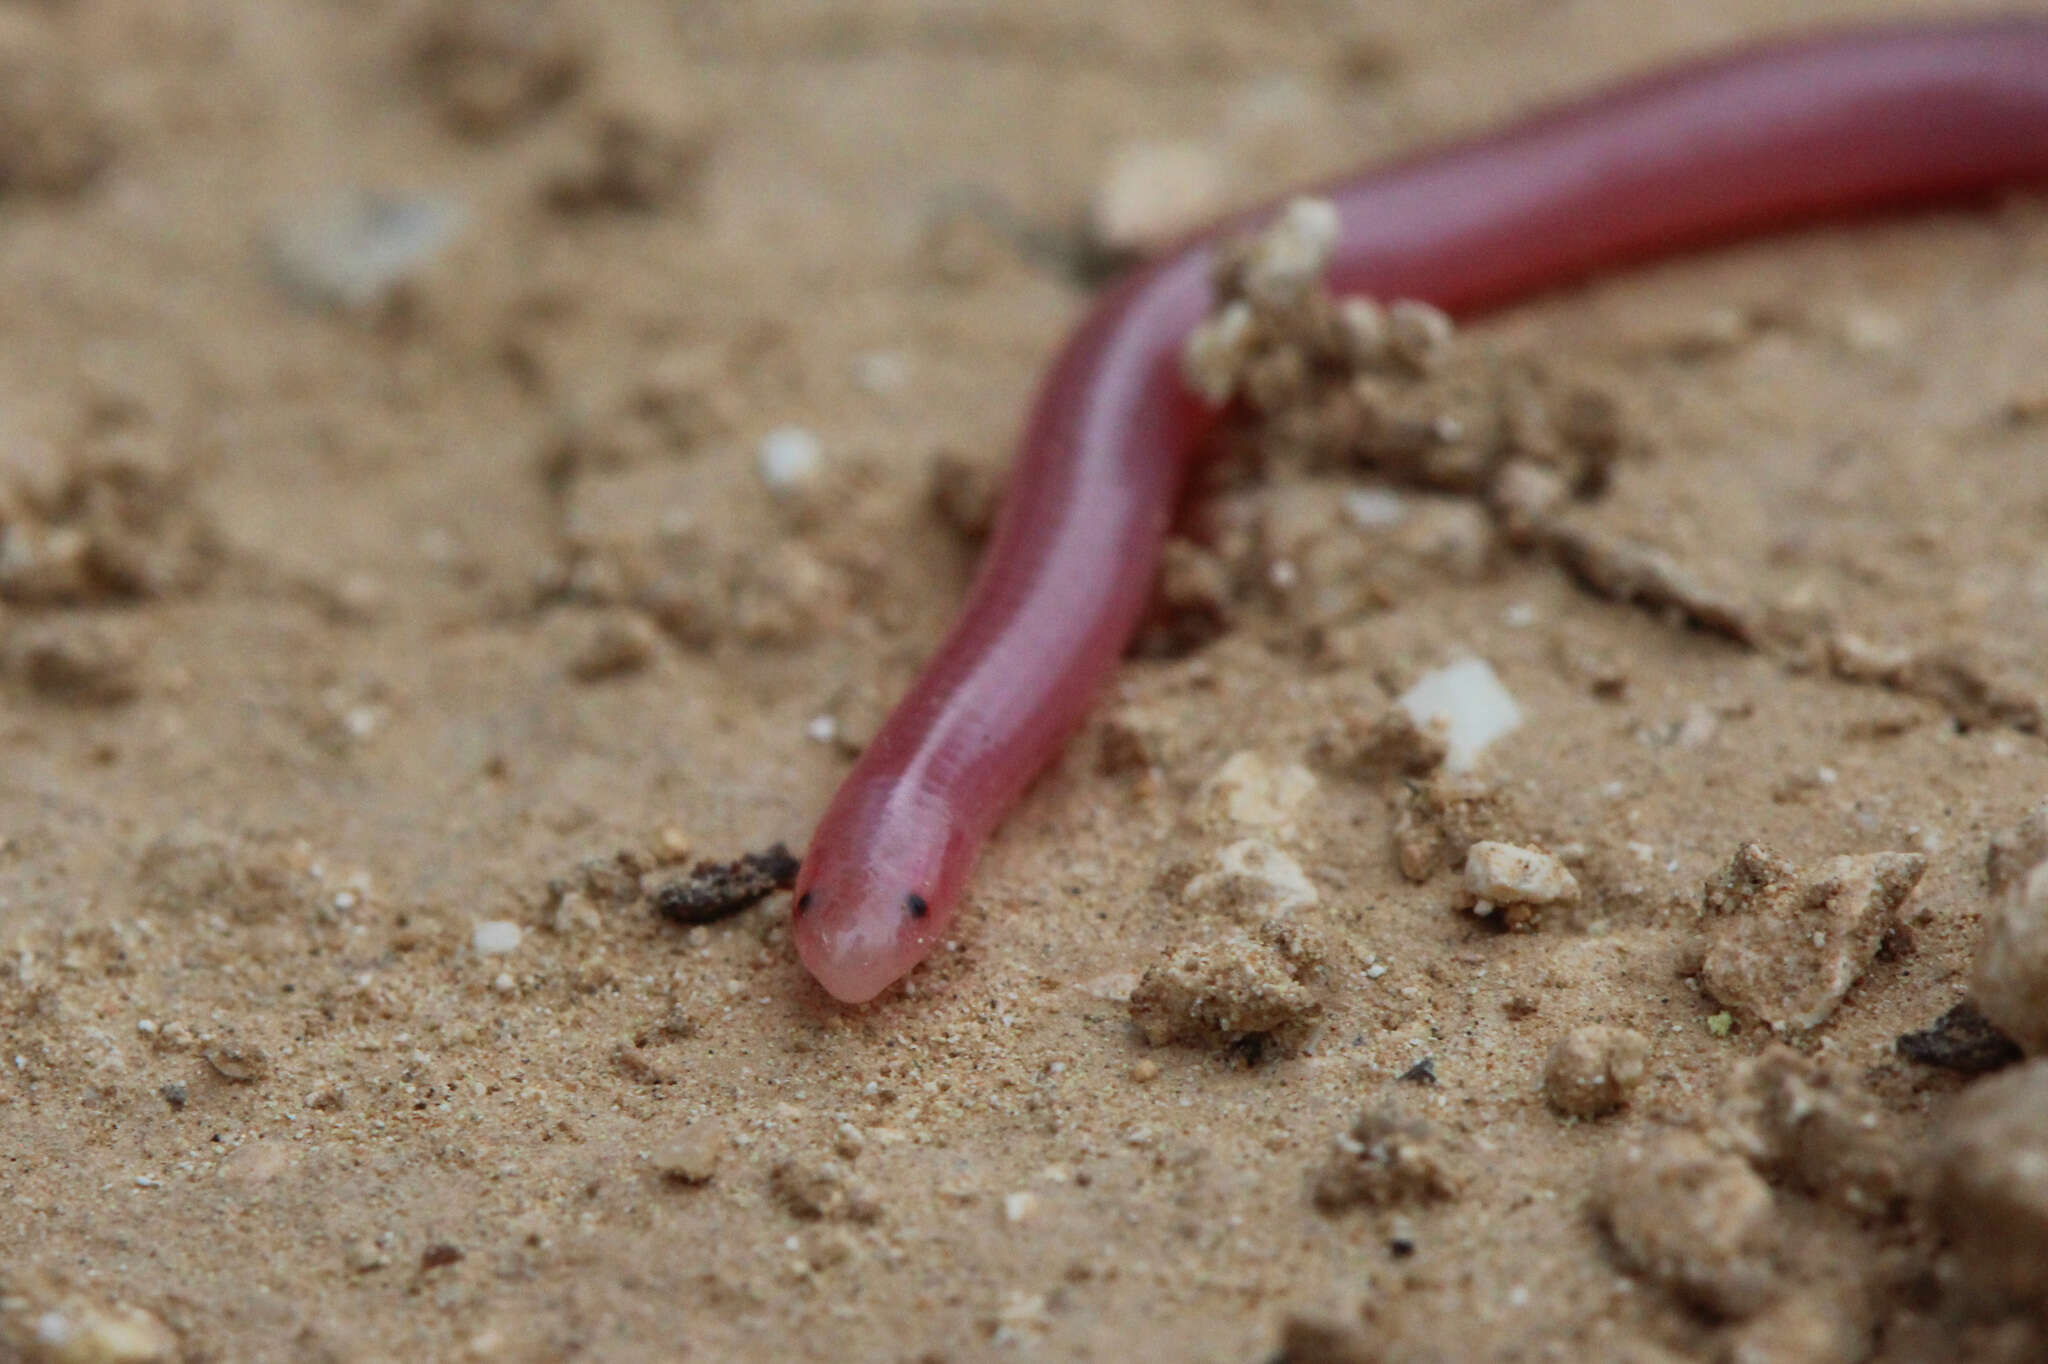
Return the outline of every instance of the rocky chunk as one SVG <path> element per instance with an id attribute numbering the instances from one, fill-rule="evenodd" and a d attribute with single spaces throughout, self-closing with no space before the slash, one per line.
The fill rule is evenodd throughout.
<path id="1" fill-rule="evenodd" d="M 1318 738 L 1314 752 L 1315 760 L 1328 770 L 1357 779 L 1370 780 L 1388 776 L 1426 777 L 1442 766 L 1448 753 L 1447 724 L 1420 724 L 1407 709 L 1393 705 L 1377 712 L 1360 707 L 1345 711 L 1338 723 Z"/>
<path id="2" fill-rule="evenodd" d="M 1778 1031 L 1812 1029 L 1826 1021 L 1872 960 L 1886 935 L 1896 926 L 1899 907 L 1917 884 L 1926 863 L 1918 854 L 1890 853 L 1836 857 L 1805 873 L 1754 843 L 1741 846 L 1729 864 L 1705 884 L 1702 904 L 1709 921 L 1702 979 L 1709 993 L 1725 1005 Z"/>
<path id="3" fill-rule="evenodd" d="M 2048 801 L 2044 801 L 2032 808 L 2012 829 L 1993 835 L 1987 847 L 1985 874 L 1988 888 L 1993 895 L 2002 895 L 2024 882 L 2031 871 L 2048 860 Z"/>
<path id="4" fill-rule="evenodd" d="M 1399 868 L 1407 879 L 1419 883 L 1427 880 L 1445 865 L 1462 866 L 1473 844 L 1486 840 L 1505 841 L 1516 823 L 1508 794 L 1492 783 L 1471 775 L 1442 773 L 1406 788 L 1392 835 Z"/>
<path id="5" fill-rule="evenodd" d="M 1436 1127 L 1390 1106 L 1367 1111 L 1347 1132 L 1339 1135 L 1328 1163 L 1314 1176 L 1311 1193 L 1316 1206 L 1325 1213 L 1337 1213 L 1356 1206 L 1387 1208 L 1445 1202 L 1457 1198 L 1468 1181 L 1460 1159 Z"/>
<path id="6" fill-rule="evenodd" d="M 2038 1059 L 1977 1083 L 1958 1098 L 1933 1131 L 1920 1163 L 1923 1206 L 1946 1237 L 1955 1272 L 1952 1278 L 1966 1296 L 1989 1306 L 2029 1306 L 2048 1315 L 2048 1188 L 2048 1059 Z"/>
<path id="7" fill-rule="evenodd" d="M 0 601 L 40 607 L 178 595 L 197 589 L 217 565 L 219 553 L 215 530 L 190 499 L 189 479 L 167 459 L 96 459 L 32 458 L 19 449 L 0 450 Z"/>
<path id="8" fill-rule="evenodd" d="M 1579 883 L 1558 858 L 1539 849 L 1484 839 L 1469 846 L 1465 866 L 1466 891 L 1474 898 L 1473 912 L 1483 918 L 1498 910 L 1509 928 L 1532 927 L 1546 907 L 1575 904 L 1580 896 Z"/>
<path id="9" fill-rule="evenodd" d="M 1805 1290 L 1792 1291 L 1728 1333 L 1722 1357 L 1729 1364 L 1860 1364 L 1870 1358 L 1873 1334 L 1872 1312 L 1863 1294 L 1852 1291 Z"/>
<path id="10" fill-rule="evenodd" d="M 1715 1151 L 1701 1136 L 1687 1131 L 1667 1130 L 1624 1148 L 1608 1165 L 1595 1192 L 1594 1209 L 1624 1263 L 1702 1310 L 1724 1317 L 1744 1318 L 1763 1308 L 1773 1295 L 1777 1231 L 1771 1188 L 1738 1156 Z"/>
<path id="11" fill-rule="evenodd" d="M 1987 916 L 1974 964 L 1972 995 L 1987 1020 L 2031 1055 L 2048 1054 L 2048 863 L 2043 863 L 2003 896 Z"/>
<path id="12" fill-rule="evenodd" d="M 1945 1012 L 1930 1027 L 1901 1035 L 1894 1043 L 1900 1055 L 1919 1064 L 1938 1067 L 1972 1075 L 1987 1073 L 2018 1063 L 2025 1056 L 2018 1044 L 1993 1025 L 1975 1004 L 1965 999 Z"/>
<path id="13" fill-rule="evenodd" d="M 1888 1213 L 1899 1203 L 1905 1186 L 1896 1137 L 1884 1124 L 1877 1103 L 1851 1079 L 1779 1045 L 1737 1066 L 1724 1085 L 1716 1113 L 1716 1136 L 1768 1178 L 1784 1182 L 1851 1211 L 1867 1215 Z"/>
<path id="14" fill-rule="evenodd" d="M 1577 1028 L 1557 1040 L 1546 1059 L 1543 1080 L 1544 1095 L 1555 1111 L 1570 1116 L 1594 1118 L 1623 1107 L 1647 1074 L 1648 1040 L 1632 1029 L 1600 1025 Z"/>
<path id="15" fill-rule="evenodd" d="M 1270 927 L 1263 931 L 1234 930 L 1212 939 L 1180 945 L 1144 972 L 1128 1001 L 1132 1020 L 1152 1045 L 1178 1044 L 1218 1048 L 1253 1043 L 1290 1048 L 1304 1040 L 1323 1010 L 1314 982 L 1322 964 L 1320 953 L 1297 934 Z"/>

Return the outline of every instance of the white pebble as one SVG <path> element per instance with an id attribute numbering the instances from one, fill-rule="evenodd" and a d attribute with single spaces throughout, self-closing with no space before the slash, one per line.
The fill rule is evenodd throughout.
<path id="1" fill-rule="evenodd" d="M 814 476 L 822 464 L 822 448 L 817 437 L 805 427 L 783 426 L 770 431 L 762 438 L 758 450 L 758 469 L 763 480 L 773 489 L 785 489 L 806 481 Z"/>
<path id="2" fill-rule="evenodd" d="M 1441 721 L 1445 725 L 1448 750 L 1444 767 L 1451 772 L 1469 771 L 1485 748 L 1523 723 L 1522 711 L 1490 665 L 1483 660 L 1469 659 L 1429 673 L 1417 681 L 1397 702 L 1420 729 Z"/>
<path id="3" fill-rule="evenodd" d="M 909 383 L 911 368 L 909 359 L 903 352 L 894 350 L 880 350 L 863 354 L 854 361 L 852 376 L 857 387 L 872 395 L 886 397 L 893 396 L 903 391 Z"/>
<path id="4" fill-rule="evenodd" d="M 1035 1210 L 1039 1200 L 1036 1195 L 1029 1192 L 1018 1192 L 1005 1195 L 1003 1202 L 1004 1214 L 1007 1221 L 1014 1224 L 1026 1220 Z"/>
<path id="5" fill-rule="evenodd" d="M 1399 494 L 1386 489 L 1354 489 L 1345 493 L 1342 502 L 1344 513 L 1355 525 L 1363 529 L 1382 529 L 1397 525 L 1407 516 L 1407 504 Z"/>
<path id="6" fill-rule="evenodd" d="M 331 194 L 270 233 L 269 248 L 273 269 L 288 293 L 305 306 L 357 308 L 375 304 L 418 273 L 456 237 L 468 215 L 458 202 L 434 195 L 408 196 L 353 190 Z"/>
<path id="7" fill-rule="evenodd" d="M 1283 209 L 1277 221 L 1258 240 L 1244 270 L 1244 293 L 1256 303 L 1282 308 L 1298 301 L 1326 266 L 1339 231 L 1337 208 L 1328 200 L 1304 197 L 1291 200 Z"/>
<path id="8" fill-rule="evenodd" d="M 1091 206 L 1091 229 L 1097 241 L 1113 250 L 1134 251 L 1160 246 L 1214 216 L 1223 203 L 1224 170 L 1214 150 L 1192 142 L 1139 142 L 1117 149 Z"/>
<path id="9" fill-rule="evenodd" d="M 1467 888 L 1485 908 L 1474 911 L 1484 914 L 1495 904 L 1508 903 L 1543 905 L 1577 901 L 1580 887 L 1571 872 L 1556 857 L 1536 849 L 1494 841 L 1473 842 L 1468 853 L 1465 871 Z"/>
<path id="10" fill-rule="evenodd" d="M 834 742 L 838 734 L 838 723 L 833 715 L 821 713 L 810 720 L 806 726 L 807 737 L 814 742 L 822 744 L 829 744 Z"/>
<path id="11" fill-rule="evenodd" d="M 474 951 L 481 956 L 504 955 L 516 951 L 523 941 L 523 928 L 517 923 L 510 920 L 480 921 L 474 926 L 472 942 Z"/>

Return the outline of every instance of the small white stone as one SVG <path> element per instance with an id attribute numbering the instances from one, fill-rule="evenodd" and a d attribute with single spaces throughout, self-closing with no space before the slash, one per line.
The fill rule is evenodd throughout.
<path id="1" fill-rule="evenodd" d="M 1467 889 L 1483 904 L 1523 904 L 1546 905 L 1575 902 L 1581 892 L 1574 876 L 1557 858 L 1539 850 L 1496 841 L 1473 842 L 1468 853 L 1465 871 Z"/>
<path id="2" fill-rule="evenodd" d="M 1406 518 L 1408 510 L 1407 503 L 1398 493 L 1385 489 L 1367 488 L 1350 490 L 1344 494 L 1342 501 L 1344 513 L 1355 525 L 1363 529 L 1383 529 L 1398 525 Z"/>
<path id="3" fill-rule="evenodd" d="M 822 447 L 817 437 L 808 429 L 796 426 L 783 426 L 770 431 L 761 440 L 757 454 L 759 474 L 771 489 L 787 489 L 809 480 L 816 475 L 823 462 Z"/>
<path id="4" fill-rule="evenodd" d="M 1005 1195 L 1003 1201 L 1004 1219 L 1013 1224 L 1022 1222 L 1032 1215 L 1038 1205 L 1039 1199 L 1035 1194 L 1028 1192 L 1016 1192 Z"/>
<path id="5" fill-rule="evenodd" d="M 1210 404 L 1219 406 L 1229 400 L 1234 392 L 1249 351 L 1254 318 L 1250 306 L 1242 300 L 1232 300 L 1191 332 L 1183 349 L 1182 370 L 1187 383 Z"/>
<path id="6" fill-rule="evenodd" d="M 1451 772 L 1469 771 L 1485 748 L 1523 723 L 1522 711 L 1490 665 L 1482 659 L 1468 659 L 1424 675 L 1397 701 L 1420 729 L 1440 721 L 1446 725 L 1447 755 L 1444 767 Z"/>
<path id="7" fill-rule="evenodd" d="M 838 726 L 836 718 L 829 714 L 819 714 L 811 719 L 806 726 L 807 737 L 814 742 L 822 744 L 834 743 L 838 733 Z"/>
<path id="8" fill-rule="evenodd" d="M 857 387 L 870 394 L 883 397 L 894 396 L 907 387 L 910 377 L 910 361 L 903 352 L 894 350 L 881 350 L 866 353 L 856 358 L 851 375 Z"/>
<path id="9" fill-rule="evenodd" d="M 398 196 L 354 190 L 328 195 L 291 220 L 273 228 L 268 245 L 273 270 L 289 295 L 307 307 L 360 308 L 378 303 L 421 272 L 459 233 L 468 215 L 460 203 L 438 195 Z"/>
<path id="10" fill-rule="evenodd" d="M 1335 206 L 1328 200 L 1304 197 L 1290 200 L 1275 223 L 1258 239 L 1244 269 L 1243 291 L 1255 303 L 1282 308 L 1300 299 L 1325 268 L 1338 235 L 1339 219 Z"/>
<path id="11" fill-rule="evenodd" d="M 522 927 L 514 921 L 495 920 L 479 922 L 475 925 L 472 938 L 473 950 L 480 956 L 492 956 L 509 954 L 519 949 L 524 936 Z"/>
<path id="12" fill-rule="evenodd" d="M 1160 246 L 1214 216 L 1223 204 L 1224 176 L 1220 159 L 1211 148 L 1195 142 L 1136 142 L 1117 149 L 1091 204 L 1090 223 L 1095 240 L 1112 250 L 1135 251 Z"/>

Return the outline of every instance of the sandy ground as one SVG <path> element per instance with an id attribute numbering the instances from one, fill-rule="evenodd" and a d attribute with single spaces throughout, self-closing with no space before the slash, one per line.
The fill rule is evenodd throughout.
<path id="1" fill-rule="evenodd" d="M 990 846 L 951 948 L 871 1008 L 836 1008 L 794 962 L 784 899 L 690 930 L 658 919 L 644 892 L 689 862 L 803 840 L 862 734 L 945 628 L 974 548 L 929 496 L 935 457 L 1000 468 L 1040 366 L 1090 297 L 1069 236 L 1123 148 L 1182 141 L 1231 205 L 1465 130 L 1661 59 L 1799 23 L 1960 7 L 1879 3 L 1259 3 L 508 5 L 230 0 L 15 0 L 0 16 L 0 764 L 0 1356 L 34 1359 L 1270 1359 L 1314 1360 L 2039 1358 L 2033 1327 L 1958 1307 L 1926 1218 L 1884 1187 L 1728 1154 L 1727 1087 L 1817 1086 L 1901 1162 L 1968 1080 L 1895 1051 L 1962 998 L 1986 906 L 1986 846 L 2048 791 L 2038 660 L 2048 655 L 2048 210 L 2037 200 L 1748 245 L 1549 298 L 1476 327 L 1466 342 L 1564 367 L 1626 413 L 1632 444 L 1584 524 L 1652 545 L 1765 622 L 1748 645 L 1586 591 L 1548 555 L 1502 544 L 1468 497 L 1399 491 L 1391 526 L 1348 526 L 1326 592 L 1224 591 L 1213 630 L 1125 668 L 1095 721 Z M 1804 869 L 1841 855 L 1918 854 L 1925 871 L 1838 1008 L 1758 1072 L 1772 1029 L 1704 984 L 1702 885 L 1752 839 Z M 1331 729 L 1461 656 L 1490 662 L 1530 719 L 1484 755 L 1473 791 L 1329 760 Z M 1516 933 L 1471 914 L 1455 856 L 1476 831 L 1563 854 L 1583 894 Z M 1148 1044 L 1127 996 L 1235 953 L 1270 975 L 1270 1024 L 1182 1016 L 1182 1041 Z M 1573 1118 L 1545 1097 L 1545 1055 L 1576 1028 L 1644 1058 L 1618 1113 Z M 1317 898 L 1282 927 L 1189 889 L 1246 839 L 1300 871 Z M 784 427 L 815 437 L 820 469 L 779 490 L 759 470 L 762 438 Z M 1678 1235 L 1711 1264 L 1658 1263 L 1656 1222 L 1705 1206 L 1747 1222 Z M 448 238 L 381 291 L 356 230 L 378 241 Z M 1613 1173 L 1645 1150 L 1683 1166 L 1668 1188 Z"/>

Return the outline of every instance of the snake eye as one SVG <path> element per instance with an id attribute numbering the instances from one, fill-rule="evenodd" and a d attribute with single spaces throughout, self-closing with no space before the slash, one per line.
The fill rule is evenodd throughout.
<path id="1" fill-rule="evenodd" d="M 904 903 L 906 910 L 913 919 L 920 919 L 925 918 L 929 911 L 929 905 L 925 898 L 916 892 L 912 892 L 906 895 Z"/>
<path id="2" fill-rule="evenodd" d="M 813 904 L 815 892 L 807 889 L 798 899 L 795 906 L 796 912 L 801 914 L 809 910 Z"/>

